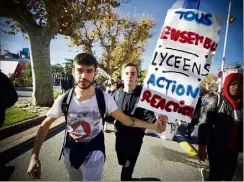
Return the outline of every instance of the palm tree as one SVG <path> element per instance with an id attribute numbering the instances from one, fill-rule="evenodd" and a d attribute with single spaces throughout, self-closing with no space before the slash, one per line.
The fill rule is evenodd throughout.
<path id="1" fill-rule="evenodd" d="M 71 73 L 71 72 L 73 65 L 73 59 L 67 59 L 69 58 L 64 59 L 67 61 L 64 63 L 63 62 L 64 68 L 66 71 L 67 72 Z"/>

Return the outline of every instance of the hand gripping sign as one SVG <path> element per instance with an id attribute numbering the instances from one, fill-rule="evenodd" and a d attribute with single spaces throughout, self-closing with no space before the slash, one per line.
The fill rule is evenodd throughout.
<path id="1" fill-rule="evenodd" d="M 220 17 L 199 10 L 191 9 L 169 9 L 159 38 L 149 68 L 147 76 L 144 81 L 144 85 L 138 106 L 151 110 L 155 112 L 165 114 L 173 118 L 182 120 L 187 122 L 191 121 L 198 98 L 200 89 L 200 83 L 203 78 L 208 75 L 212 61 L 213 55 L 215 54 L 219 39 L 220 29 L 222 21 Z"/>

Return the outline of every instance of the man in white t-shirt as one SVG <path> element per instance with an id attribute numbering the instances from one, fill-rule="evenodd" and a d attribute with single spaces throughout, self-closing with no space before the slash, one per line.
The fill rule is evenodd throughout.
<path id="1" fill-rule="evenodd" d="M 102 177 L 103 168 L 105 157 L 105 148 L 103 130 L 103 123 L 99 111 L 97 100 L 95 93 L 95 88 L 91 85 L 97 73 L 97 61 L 93 56 L 87 53 L 80 53 L 75 57 L 72 71 L 77 85 L 73 93 L 67 116 L 67 125 L 66 129 L 67 133 L 67 143 L 64 148 L 64 164 L 69 174 L 70 180 L 79 180 L 100 181 Z M 39 153 L 43 142 L 48 133 L 48 130 L 50 126 L 55 120 L 63 115 L 61 105 L 64 98 L 64 94 L 57 98 L 57 99 L 48 113 L 46 118 L 42 123 L 37 134 L 27 173 L 32 179 L 40 179 L 41 171 L 41 164 L 39 158 Z M 103 92 L 106 106 L 106 113 L 111 115 L 123 124 L 127 126 L 133 127 L 153 129 L 159 132 L 163 132 L 165 129 L 168 117 L 161 115 L 155 124 L 150 123 L 134 118 L 128 117 L 119 110 L 112 96 L 107 93 Z"/>

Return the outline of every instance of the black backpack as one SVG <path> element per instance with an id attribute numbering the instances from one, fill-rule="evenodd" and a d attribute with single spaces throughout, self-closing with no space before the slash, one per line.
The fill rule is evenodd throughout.
<path id="1" fill-rule="evenodd" d="M 95 92 L 97 100 L 99 110 L 101 118 L 102 118 L 103 125 L 104 127 L 104 117 L 106 110 L 106 105 L 103 91 L 97 88 L 95 88 Z M 75 87 L 65 92 L 64 98 L 62 102 L 61 108 L 63 113 L 64 113 L 66 126 L 67 128 L 67 117 L 69 106 L 71 102 Z M 64 148 L 66 143 L 67 131 L 65 127 L 65 131 L 64 140 L 61 152 L 59 159 L 60 160 L 63 153 Z"/>

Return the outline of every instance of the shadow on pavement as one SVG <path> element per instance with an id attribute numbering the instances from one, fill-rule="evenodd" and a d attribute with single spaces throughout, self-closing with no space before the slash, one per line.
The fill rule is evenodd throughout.
<path id="1" fill-rule="evenodd" d="M 1 165 L 4 165 L 8 163 L 14 159 L 18 157 L 29 150 L 33 148 L 35 139 L 35 136 L 26 141 L 7 150 L 1 153 L 0 154 L 0 160 Z M 49 130 L 49 132 L 45 140 L 45 141 L 53 137 L 65 129 L 65 123 L 62 123 L 62 124 Z"/>
<path id="2" fill-rule="evenodd" d="M 1 173 L 0 177 L 0 181 L 9 181 L 10 180 L 10 176 L 12 175 L 15 170 L 15 166 L 1 166 L 0 169 L 1 172 L 0 175 Z"/>
<path id="3" fill-rule="evenodd" d="M 163 146 L 155 146 L 151 148 L 152 153 L 157 159 L 162 161 L 163 162 L 165 160 L 176 162 L 178 162 L 197 168 L 205 168 L 209 166 L 205 163 L 203 163 L 198 160 L 198 156 L 191 156 L 184 153 L 179 152 L 172 149 L 167 148 Z"/>
<path id="4" fill-rule="evenodd" d="M 162 181 L 160 179 L 151 177 L 148 177 L 144 178 L 132 178 L 132 181 Z"/>

